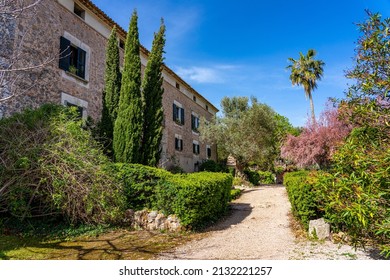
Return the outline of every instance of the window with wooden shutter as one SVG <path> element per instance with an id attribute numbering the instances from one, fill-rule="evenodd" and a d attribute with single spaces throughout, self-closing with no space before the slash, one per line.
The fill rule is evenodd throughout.
<path id="1" fill-rule="evenodd" d="M 177 123 L 177 124 L 184 125 L 184 109 L 180 107 L 175 104 L 173 104 L 173 121 Z"/>
<path id="2" fill-rule="evenodd" d="M 196 115 L 191 115 L 191 126 L 193 131 L 195 132 L 199 132 L 200 121 L 199 117 L 195 116 Z"/>
<path id="3" fill-rule="evenodd" d="M 195 155 L 199 155 L 200 153 L 200 145 L 197 143 L 193 143 L 193 152 Z"/>
<path id="4" fill-rule="evenodd" d="M 83 49 L 78 48 L 77 53 L 77 64 L 76 69 L 77 67 L 78 71 L 77 75 L 82 78 L 84 79 L 85 78 L 85 74 L 86 56 L 86 51 L 82 50 Z"/>
<path id="5" fill-rule="evenodd" d="M 184 150 L 183 149 L 183 140 L 178 137 L 175 137 L 175 150 L 180 151 Z"/>
<path id="6" fill-rule="evenodd" d="M 67 39 L 63 37 L 61 37 L 60 40 L 60 50 L 59 59 L 59 68 L 64 70 L 67 71 L 69 70 L 70 62 L 70 58 L 71 50 L 70 48 L 71 42 Z"/>
<path id="7" fill-rule="evenodd" d="M 87 52 L 81 48 L 76 46 L 71 43 L 71 41 L 61 36 L 60 41 L 60 53 L 59 68 L 71 73 L 85 80 L 86 72 L 86 64 Z"/>

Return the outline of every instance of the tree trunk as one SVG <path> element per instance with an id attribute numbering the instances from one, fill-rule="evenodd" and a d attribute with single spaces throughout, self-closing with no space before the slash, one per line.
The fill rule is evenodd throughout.
<path id="1" fill-rule="evenodd" d="M 309 95 L 310 103 L 311 113 L 312 123 L 315 124 L 316 122 L 314 107 L 314 104 L 313 99 L 310 93 Z"/>

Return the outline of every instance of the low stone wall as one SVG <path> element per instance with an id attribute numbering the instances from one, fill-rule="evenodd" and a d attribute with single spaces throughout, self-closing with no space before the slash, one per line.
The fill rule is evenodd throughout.
<path id="1" fill-rule="evenodd" d="M 179 219 L 174 215 L 165 216 L 164 214 L 157 211 L 150 211 L 146 210 L 136 211 L 136 212 L 129 208 L 126 212 L 126 222 L 132 226 L 139 229 L 152 230 L 160 230 L 172 232 L 178 232 L 184 230 L 180 223 Z"/>

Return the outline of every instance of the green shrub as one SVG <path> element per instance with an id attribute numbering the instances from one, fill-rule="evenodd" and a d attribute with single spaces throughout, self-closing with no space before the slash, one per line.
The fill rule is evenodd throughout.
<path id="1" fill-rule="evenodd" d="M 258 172 L 250 170 L 251 169 L 245 169 L 244 172 L 249 182 L 254 185 L 259 185 L 260 181 L 260 176 Z"/>
<path id="2" fill-rule="evenodd" d="M 145 208 L 163 211 L 166 215 L 175 214 L 180 218 L 182 225 L 193 228 L 198 228 L 209 222 L 218 219 L 224 212 L 230 199 L 230 192 L 232 185 L 232 178 L 230 174 L 205 172 L 186 174 L 173 174 L 165 170 L 136 164 L 129 164 L 117 163 L 110 166 L 111 172 L 116 174 L 118 181 L 122 184 L 127 201 L 127 207 L 136 210 L 140 210 Z"/>
<path id="3" fill-rule="evenodd" d="M 259 182 L 262 184 L 274 184 L 275 182 L 275 177 L 273 173 L 269 171 L 258 171 L 259 177 Z"/>
<path id="4" fill-rule="evenodd" d="M 12 217 L 22 220 L 38 217 L 52 218 L 53 216 L 62 217 L 74 224 L 81 223 L 93 224 L 100 223 L 114 223 L 119 222 L 124 205 L 124 197 L 113 176 L 104 167 L 109 161 L 103 154 L 101 148 L 93 139 L 88 131 L 82 129 L 82 121 L 78 119 L 76 110 L 54 105 L 44 105 L 38 110 L 27 110 L 21 113 L 0 121 L 0 184 L 2 186 L 0 200 L 0 212 L 3 216 Z"/>
<path id="5" fill-rule="evenodd" d="M 233 186 L 238 186 L 249 185 L 250 183 L 239 177 L 234 177 L 233 180 Z"/>
<path id="6" fill-rule="evenodd" d="M 299 219 L 302 223 L 307 230 L 308 228 L 308 224 L 310 220 L 320 218 L 322 213 L 319 207 L 318 195 L 315 190 L 315 179 L 309 176 L 314 174 L 307 171 L 296 171 L 298 172 L 286 173 L 284 176 L 284 184 L 286 187 L 289 199 L 291 204 L 292 210 L 293 215 Z"/>
<path id="7" fill-rule="evenodd" d="M 333 227 L 348 233 L 355 244 L 363 244 L 368 240 L 373 241 L 381 246 L 385 255 L 390 256 L 390 206 L 390 146 L 388 142 L 384 141 L 382 143 L 383 136 L 378 135 L 378 130 L 371 128 L 361 128 L 353 130 L 346 142 L 333 156 L 333 169 L 328 173 L 321 173 L 318 177 L 318 187 L 326 218 L 331 222 Z"/>
<path id="8" fill-rule="evenodd" d="M 230 195 L 231 199 L 232 200 L 236 199 L 241 195 L 242 191 L 241 189 L 231 189 Z"/>
<path id="9" fill-rule="evenodd" d="M 180 218 L 182 225 L 188 227 L 196 229 L 216 220 L 224 214 L 230 200 L 230 192 L 232 185 L 232 176 L 229 174 L 219 173 L 202 172 L 196 173 L 166 177 L 164 182 L 159 187 L 157 194 L 157 208 L 168 214 L 175 214 Z"/>
<path id="10" fill-rule="evenodd" d="M 157 194 L 158 186 L 164 181 L 162 180 L 174 175 L 173 174 L 165 170 L 138 164 L 131 164 L 115 163 L 110 166 L 112 174 L 116 174 L 117 180 L 122 184 L 127 203 L 127 207 L 136 210 L 141 210 L 145 208 L 151 209 L 156 207 L 157 201 Z"/>
<path id="11" fill-rule="evenodd" d="M 228 169 L 224 166 L 223 165 L 216 162 L 212 160 L 207 160 L 203 162 L 202 163 L 199 168 L 200 171 L 217 172 L 228 172 Z"/>

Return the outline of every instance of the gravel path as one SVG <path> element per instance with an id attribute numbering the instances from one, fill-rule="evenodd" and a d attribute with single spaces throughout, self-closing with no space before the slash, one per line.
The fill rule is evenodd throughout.
<path id="1" fill-rule="evenodd" d="M 349 259 L 360 259 L 364 260 L 377 258 L 372 253 L 354 249 L 349 246 L 335 244 L 330 241 L 313 241 L 296 239 L 291 229 L 289 219 L 290 204 L 287 197 L 285 187 L 281 185 L 265 186 L 245 190 L 239 199 L 235 200 L 232 206 L 232 213 L 225 220 L 210 228 L 205 238 L 191 242 L 177 248 L 173 251 L 162 254 L 159 259 L 189 259 L 212 260 L 242 260 L 257 259 L 284 260 L 295 259 L 299 260 L 310 259 L 324 260 Z"/>

